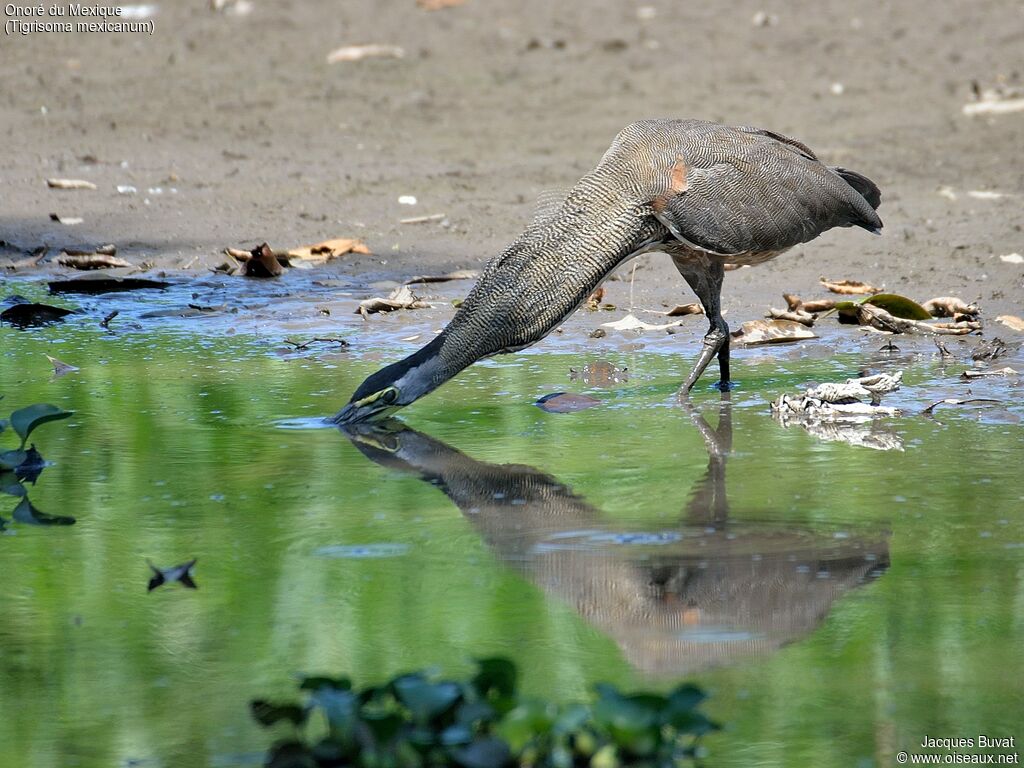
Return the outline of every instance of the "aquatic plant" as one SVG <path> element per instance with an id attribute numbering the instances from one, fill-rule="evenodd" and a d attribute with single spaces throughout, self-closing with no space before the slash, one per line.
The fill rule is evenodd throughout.
<path id="1" fill-rule="evenodd" d="M 47 515 L 36 509 L 29 501 L 25 482 L 34 484 L 47 464 L 33 443 L 26 449 L 28 438 L 37 427 L 45 423 L 70 417 L 73 413 L 49 404 L 36 404 L 11 412 L 9 420 L 0 419 L 0 434 L 10 428 L 20 439 L 19 448 L 0 451 L 0 493 L 11 495 L 21 499 L 13 511 L 13 518 L 22 523 L 49 525 L 68 525 L 76 522 L 73 517 Z M 7 522 L 0 516 L 0 530 Z"/>
<path id="2" fill-rule="evenodd" d="M 594 700 L 589 703 L 559 704 L 520 696 L 517 692 L 517 668 L 505 658 L 479 659 L 477 673 L 468 680 L 438 680 L 422 672 L 401 675 L 384 684 L 356 690 L 348 678 L 306 677 L 299 686 L 305 697 L 300 703 L 251 702 L 253 718 L 266 727 L 287 721 L 295 730 L 295 735 L 272 745 L 265 764 L 273 768 L 316 768 L 322 766 L 357 766 L 361 768 L 400 768 L 422 766 L 458 766 L 462 768 L 501 768 L 505 766 L 535 766 L 547 768 L 641 766 L 664 768 L 688 764 L 696 758 L 701 737 L 720 728 L 697 709 L 706 696 L 697 686 L 683 684 L 666 695 L 651 693 L 624 694 L 609 684 L 596 685 Z"/>

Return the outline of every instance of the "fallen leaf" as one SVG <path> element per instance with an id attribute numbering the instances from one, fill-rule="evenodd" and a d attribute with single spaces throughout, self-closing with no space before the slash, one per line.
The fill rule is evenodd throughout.
<path id="1" fill-rule="evenodd" d="M 340 47 L 329 53 L 326 60 L 328 64 L 343 62 L 357 61 L 367 58 L 404 58 L 405 52 L 403 48 L 394 45 L 376 44 L 365 44 Z"/>
<path id="2" fill-rule="evenodd" d="M 913 320 L 929 320 L 932 316 L 928 310 L 907 297 L 895 294 L 878 293 L 869 297 L 866 302 L 883 309 L 895 317 Z"/>
<path id="3" fill-rule="evenodd" d="M 49 250 L 46 246 L 41 246 L 33 251 L 26 257 L 9 263 L 3 266 L 8 269 L 15 270 L 26 268 L 31 268 L 37 266 L 46 256 Z"/>
<path id="4" fill-rule="evenodd" d="M 783 343 L 807 339 L 818 338 L 815 334 L 806 327 L 800 323 L 789 320 L 772 319 L 750 321 L 743 323 L 741 331 L 732 338 L 733 343 L 749 346 L 776 343 Z"/>
<path id="5" fill-rule="evenodd" d="M 449 281 L 475 279 L 480 275 L 479 271 L 475 270 L 459 270 L 446 274 L 433 276 L 431 275 L 422 275 L 411 278 L 404 283 L 407 285 L 445 282 Z"/>
<path id="6" fill-rule="evenodd" d="M 677 305 L 665 313 L 667 316 L 671 317 L 704 314 L 704 310 L 702 305 L 698 303 L 687 303 L 689 304 Z"/>
<path id="7" fill-rule="evenodd" d="M 810 313 L 799 309 L 791 310 L 782 310 L 774 308 L 769 309 L 768 317 L 774 319 L 796 322 L 809 327 L 813 326 L 816 318 Z"/>
<path id="8" fill-rule="evenodd" d="M 1024 319 L 1016 316 L 1008 315 L 1001 315 L 996 318 L 997 321 L 1016 331 L 1024 332 Z"/>
<path id="9" fill-rule="evenodd" d="M 284 270 L 277 257 L 266 242 L 252 250 L 250 259 L 245 262 L 244 274 L 246 277 L 267 278 L 278 277 L 283 274 Z"/>
<path id="10" fill-rule="evenodd" d="M 956 297 L 936 297 L 925 302 L 921 305 L 932 317 L 953 317 L 958 314 L 973 316 L 978 315 L 980 310 L 975 304 L 966 304 L 963 300 Z"/>
<path id="11" fill-rule="evenodd" d="M 366 317 L 370 314 L 393 311 L 403 309 L 412 309 L 429 308 L 430 304 L 417 298 L 407 286 L 403 285 L 392 291 L 387 298 L 372 298 L 361 301 L 355 312 Z"/>
<path id="12" fill-rule="evenodd" d="M 0 321 L 9 323 L 20 328 L 34 327 L 62 321 L 65 316 L 72 314 L 71 310 L 59 307 L 36 303 L 19 303 L 0 312 Z"/>
<path id="13" fill-rule="evenodd" d="M 568 413 L 582 410 L 600 405 L 601 401 L 586 395 L 562 392 L 545 395 L 534 403 L 543 410 L 550 413 Z"/>
<path id="14" fill-rule="evenodd" d="M 88 270 L 114 268 L 133 267 L 130 262 L 111 256 L 95 253 L 89 254 L 69 253 L 65 251 L 62 256 L 58 258 L 58 264 L 80 270 Z"/>
<path id="15" fill-rule="evenodd" d="M 177 582 L 190 589 L 197 589 L 191 572 L 198 559 L 194 558 L 186 563 L 168 568 L 159 568 L 147 560 L 148 564 L 154 575 L 149 580 L 147 591 L 151 591 L 162 585 Z"/>
<path id="16" fill-rule="evenodd" d="M 1020 264 L 1024 263 L 1024 256 L 1018 253 L 1014 252 L 1009 254 L 999 256 L 1000 260 L 1006 263 L 1016 264 Z"/>
<path id="17" fill-rule="evenodd" d="M 61 293 L 96 294 L 147 289 L 165 289 L 171 287 L 171 283 L 141 278 L 121 277 L 115 277 L 107 275 L 97 275 L 77 278 L 70 280 L 64 280 L 52 281 L 48 283 L 50 293 L 57 294 Z"/>
<path id="18" fill-rule="evenodd" d="M 46 355 L 47 358 L 53 366 L 54 370 L 54 379 L 59 378 L 65 375 L 79 370 L 78 367 L 65 363 L 54 357 Z"/>
<path id="19" fill-rule="evenodd" d="M 995 369 L 983 371 L 966 370 L 962 373 L 960 378 L 964 380 L 970 380 L 989 377 L 1017 375 L 1018 371 L 1009 367 L 1005 367 L 1001 369 Z"/>
<path id="20" fill-rule="evenodd" d="M 51 178 L 46 180 L 47 185 L 51 188 L 71 190 L 93 190 L 97 189 L 97 185 L 86 180 L 76 179 L 71 179 Z"/>
<path id="21" fill-rule="evenodd" d="M 359 239 L 350 239 L 341 238 L 327 240 L 314 245 L 304 246 L 289 250 L 286 254 L 288 259 L 297 259 L 321 263 L 326 262 L 349 253 L 370 254 L 369 248 Z"/>
<path id="22" fill-rule="evenodd" d="M 650 324 L 643 321 L 630 313 L 619 320 L 602 324 L 602 327 L 624 331 L 635 330 L 639 331 L 654 330 L 662 330 L 679 325 L 679 323 L 657 324 Z"/>
<path id="23" fill-rule="evenodd" d="M 417 5 L 427 11 L 435 11 L 450 7 L 462 5 L 467 0 L 417 0 Z"/>
<path id="24" fill-rule="evenodd" d="M 819 281 L 828 291 L 839 294 L 846 295 L 867 295 L 880 293 L 879 289 L 864 282 L 849 280 L 832 281 L 822 276 Z"/>
<path id="25" fill-rule="evenodd" d="M 49 215 L 50 219 L 59 223 L 70 226 L 77 225 L 83 223 L 85 219 L 78 217 L 61 216 L 56 213 L 50 213 Z"/>

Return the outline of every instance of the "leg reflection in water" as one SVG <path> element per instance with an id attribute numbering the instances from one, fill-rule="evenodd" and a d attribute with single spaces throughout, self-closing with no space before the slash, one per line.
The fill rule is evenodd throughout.
<path id="1" fill-rule="evenodd" d="M 344 432 L 360 451 L 379 465 L 417 475 L 447 495 L 498 557 L 550 595 L 570 604 L 585 620 L 614 639 L 632 665 L 645 673 L 681 675 L 771 652 L 814 631 L 841 594 L 884 573 L 889 561 L 886 532 L 836 537 L 834 532 L 776 523 L 731 522 L 726 492 L 726 464 L 732 441 L 731 404 L 724 394 L 715 429 L 691 407 L 688 412 L 706 444 L 709 460 L 706 472 L 693 486 L 678 524 L 667 531 L 637 532 L 605 520 L 601 512 L 551 476 L 529 466 L 480 462 L 444 443 L 394 421 L 351 427 Z"/>

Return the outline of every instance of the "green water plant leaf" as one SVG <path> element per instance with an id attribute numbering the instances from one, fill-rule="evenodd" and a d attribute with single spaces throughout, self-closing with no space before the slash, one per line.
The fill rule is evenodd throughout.
<path id="1" fill-rule="evenodd" d="M 12 470 L 18 468 L 28 457 L 28 452 L 19 449 L 0 452 L 0 469 Z"/>
<path id="2" fill-rule="evenodd" d="M 864 303 L 868 303 L 885 310 L 895 317 L 914 320 L 929 320 L 933 317 L 924 307 L 911 299 L 897 294 L 879 293 L 868 297 Z"/>
<path id="3" fill-rule="evenodd" d="M 0 470 L 0 493 L 20 497 L 24 497 L 27 493 L 24 486 L 13 472 L 5 470 Z"/>
<path id="4" fill-rule="evenodd" d="M 50 404 L 36 404 L 13 412 L 10 419 L 11 428 L 21 437 L 21 447 L 23 448 L 31 432 L 43 423 L 69 418 L 74 413 Z"/>
<path id="5" fill-rule="evenodd" d="M 56 525 L 61 526 L 72 525 L 76 522 L 75 518 L 66 516 L 55 516 L 44 513 L 38 510 L 34 507 L 25 495 L 22 500 L 15 508 L 13 512 L 13 518 L 18 522 L 35 525 Z"/>
<path id="6" fill-rule="evenodd" d="M 265 727 L 271 726 L 281 721 L 287 721 L 294 725 L 300 725 L 305 721 L 307 714 L 306 710 L 296 704 L 278 704 L 263 700 L 253 700 L 250 705 L 252 714 L 255 720 Z"/>
<path id="7" fill-rule="evenodd" d="M 462 692 L 458 685 L 452 682 L 431 682 L 417 674 L 408 674 L 397 678 L 392 684 L 396 696 L 410 711 L 417 722 L 426 722 L 444 713 L 460 699 Z"/>

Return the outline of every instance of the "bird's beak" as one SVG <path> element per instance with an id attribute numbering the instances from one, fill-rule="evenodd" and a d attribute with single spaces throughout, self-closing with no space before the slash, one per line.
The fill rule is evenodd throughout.
<path id="1" fill-rule="evenodd" d="M 383 418 L 397 409 L 393 406 L 389 406 L 377 400 L 372 402 L 360 401 L 354 401 L 347 404 L 331 421 L 338 425 L 351 425 Z"/>

